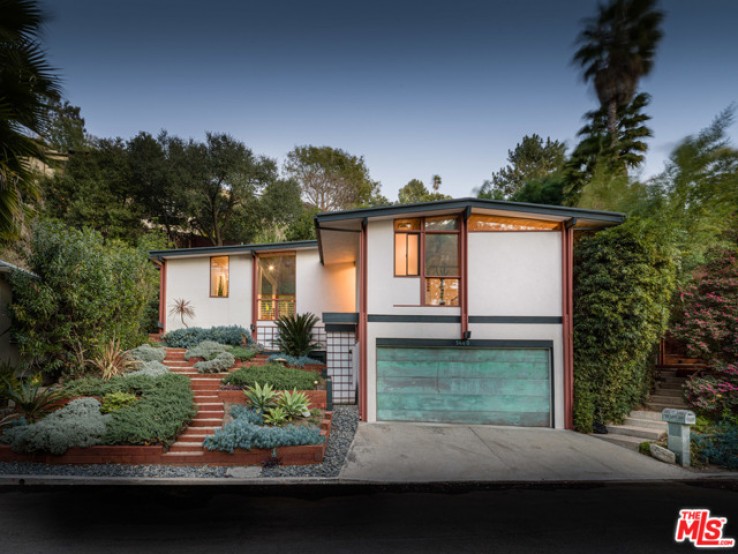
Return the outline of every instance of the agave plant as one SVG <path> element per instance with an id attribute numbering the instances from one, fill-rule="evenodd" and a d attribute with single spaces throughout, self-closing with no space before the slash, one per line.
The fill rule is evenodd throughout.
<path id="1" fill-rule="evenodd" d="M 244 391 L 246 397 L 254 408 L 256 408 L 264 413 L 277 404 L 275 400 L 277 394 L 273 389 L 271 385 L 267 383 L 262 386 L 257 382 L 255 382 L 253 387 L 250 387 Z"/>
<path id="2" fill-rule="evenodd" d="M 320 347 L 320 344 L 312 340 L 312 331 L 318 319 L 314 314 L 309 313 L 282 316 L 275 322 L 278 330 L 277 344 L 281 352 L 290 356 L 298 357 L 305 356 L 311 351 Z"/>
<path id="3" fill-rule="evenodd" d="M 137 364 L 135 360 L 130 357 L 128 353 L 121 348 L 120 341 L 116 339 L 113 339 L 107 343 L 98 356 L 90 361 L 90 364 L 101 373 L 102 378 L 106 380 L 124 373 L 135 368 Z"/>
<path id="4" fill-rule="evenodd" d="M 285 410 L 280 407 L 276 406 L 271 408 L 266 412 L 264 414 L 264 423 L 268 425 L 281 426 L 288 422 L 289 418 Z"/>
<path id="5" fill-rule="evenodd" d="M 276 405 L 284 410 L 290 420 L 302 417 L 310 417 L 309 404 L 309 400 L 305 393 L 297 391 L 295 388 L 292 392 L 286 391 L 281 395 Z"/>
<path id="6" fill-rule="evenodd" d="M 15 410 L 24 416 L 30 423 L 39 420 L 58 406 L 63 397 L 62 391 L 46 388 L 42 388 L 40 382 L 30 379 L 5 379 L 3 383 L 3 395 L 15 404 Z"/>

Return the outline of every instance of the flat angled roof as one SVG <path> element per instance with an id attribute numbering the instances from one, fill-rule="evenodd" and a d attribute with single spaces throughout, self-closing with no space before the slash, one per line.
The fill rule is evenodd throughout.
<path id="1" fill-rule="evenodd" d="M 606 224 L 616 225 L 625 222 L 626 216 L 622 213 L 562 206 L 472 198 L 455 199 L 409 204 L 384 206 L 323 213 L 317 215 L 315 220 L 318 224 L 344 220 L 390 216 L 423 212 L 471 208 L 488 209 L 562 218 L 578 218 L 600 222 Z"/>
<path id="2" fill-rule="evenodd" d="M 275 243 L 259 244 L 249 244 L 205 247 L 187 248 L 160 250 L 154 250 L 149 252 L 149 257 L 160 259 L 174 257 L 214 255 L 221 254 L 233 254 L 277 250 L 285 250 L 308 249 L 317 248 L 318 244 L 316 240 L 306 240 L 302 241 L 296 241 Z"/>

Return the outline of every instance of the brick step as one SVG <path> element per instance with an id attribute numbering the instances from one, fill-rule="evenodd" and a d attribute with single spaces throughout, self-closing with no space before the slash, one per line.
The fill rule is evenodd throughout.
<path id="1" fill-rule="evenodd" d="M 220 402 L 219 397 L 215 394 L 195 394 L 194 399 L 196 403 L 213 403 Z M 207 392 L 206 390 L 202 392 Z"/>
<path id="2" fill-rule="evenodd" d="M 659 420 L 651 419 L 643 419 L 630 416 L 625 418 L 623 424 L 627 426 L 645 428 L 655 429 L 660 430 L 663 432 L 667 431 L 667 423 Z"/>
<path id="3" fill-rule="evenodd" d="M 221 380 L 229 374 L 227 372 L 217 373 L 209 373 L 205 374 L 197 372 L 194 372 L 195 374 L 191 376 L 193 381 L 205 381 L 209 380 L 214 381 L 220 383 Z"/>
<path id="4" fill-rule="evenodd" d="M 618 434 L 641 438 L 643 440 L 657 440 L 664 432 L 656 429 L 623 425 L 615 425 L 611 424 L 606 426 L 606 427 L 610 434 Z"/>
<path id="5" fill-rule="evenodd" d="M 165 360 L 172 360 L 185 361 L 185 351 L 179 352 L 170 352 L 172 351 L 166 353 Z"/>
<path id="6" fill-rule="evenodd" d="M 205 418 L 199 419 L 195 418 L 190 424 L 190 427 L 221 427 L 223 424 L 223 418 Z"/>
<path id="7" fill-rule="evenodd" d="M 661 412 L 644 410 L 633 410 L 629 415 L 629 417 L 640 419 L 648 419 L 656 421 L 662 421 L 661 417 Z"/>
<path id="8" fill-rule="evenodd" d="M 671 407 L 682 407 L 686 406 L 686 403 L 682 397 L 678 397 L 667 395 L 662 395 L 654 394 L 649 397 L 648 402 L 652 404 L 659 404 L 674 405 Z"/>
<path id="9" fill-rule="evenodd" d="M 193 391 L 209 391 L 207 392 L 217 391 L 220 387 L 220 380 L 211 381 L 205 380 L 191 380 L 190 386 Z"/>
<path id="10" fill-rule="evenodd" d="M 590 436 L 595 437 L 604 441 L 635 451 L 639 451 L 639 446 L 644 440 L 643 438 L 617 434 L 590 434 Z"/>
<path id="11" fill-rule="evenodd" d="M 224 409 L 219 411 L 198 411 L 192 421 L 197 421 L 205 419 L 207 420 L 218 419 L 223 420 L 225 415 Z"/>
<path id="12" fill-rule="evenodd" d="M 198 452 L 202 451 L 202 441 L 198 442 L 190 442 L 178 441 L 171 445 L 169 452 Z"/>
<path id="13" fill-rule="evenodd" d="M 681 387 L 673 388 L 669 388 L 657 386 L 655 390 L 654 395 L 662 396 L 677 397 L 681 398 L 683 396 L 684 392 Z"/>
<path id="14" fill-rule="evenodd" d="M 209 435 L 214 434 L 219 427 L 189 427 L 186 431 L 178 436 L 178 440 L 188 441 L 193 440 L 191 441 L 203 440 L 205 436 Z"/>
<path id="15" fill-rule="evenodd" d="M 216 410 L 224 411 L 224 402 L 213 401 L 215 402 L 196 402 L 197 407 L 201 410 L 209 410 L 218 411 Z"/>

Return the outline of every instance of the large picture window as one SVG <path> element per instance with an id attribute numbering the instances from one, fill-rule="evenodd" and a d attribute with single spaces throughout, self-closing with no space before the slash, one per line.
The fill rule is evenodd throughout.
<path id="1" fill-rule="evenodd" d="M 294 315 L 296 298 L 296 256 L 292 254 L 277 254 L 273 255 L 261 255 L 257 257 L 257 278 L 258 320 L 275 320 L 284 315 Z"/>
<path id="2" fill-rule="evenodd" d="M 421 296 L 423 305 L 436 306 L 458 306 L 460 281 L 459 220 L 458 216 L 442 216 L 421 218 L 399 219 L 394 221 L 395 241 L 395 254 L 394 273 L 396 277 L 421 277 L 422 292 Z"/>
<path id="3" fill-rule="evenodd" d="M 210 297 L 219 297 L 224 298 L 229 296 L 229 257 L 227 256 L 210 257 Z"/>

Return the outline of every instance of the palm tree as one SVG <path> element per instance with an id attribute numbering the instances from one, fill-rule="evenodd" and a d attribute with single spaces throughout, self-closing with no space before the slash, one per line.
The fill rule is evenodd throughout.
<path id="1" fill-rule="evenodd" d="M 617 142 L 619 109 L 629 104 L 635 96 L 640 78 L 649 74 L 653 67 L 656 48 L 663 35 L 661 25 L 664 13 L 656 9 L 656 0 L 611 0 L 610 4 L 600 6 L 597 17 L 585 19 L 585 29 L 578 36 L 579 47 L 572 61 L 581 67 L 583 80 L 592 82 L 602 109 L 607 115 L 607 126 L 613 148 Z"/>
<path id="2" fill-rule="evenodd" d="M 24 202 L 39 197 L 39 191 L 32 175 L 31 164 L 33 159 L 44 161 L 46 157 L 40 135 L 48 117 L 48 99 L 59 97 L 59 80 L 45 59 L 45 53 L 38 40 L 45 17 L 35 0 L 0 0 L 0 238 L 9 239 L 17 232 L 22 215 Z"/>

